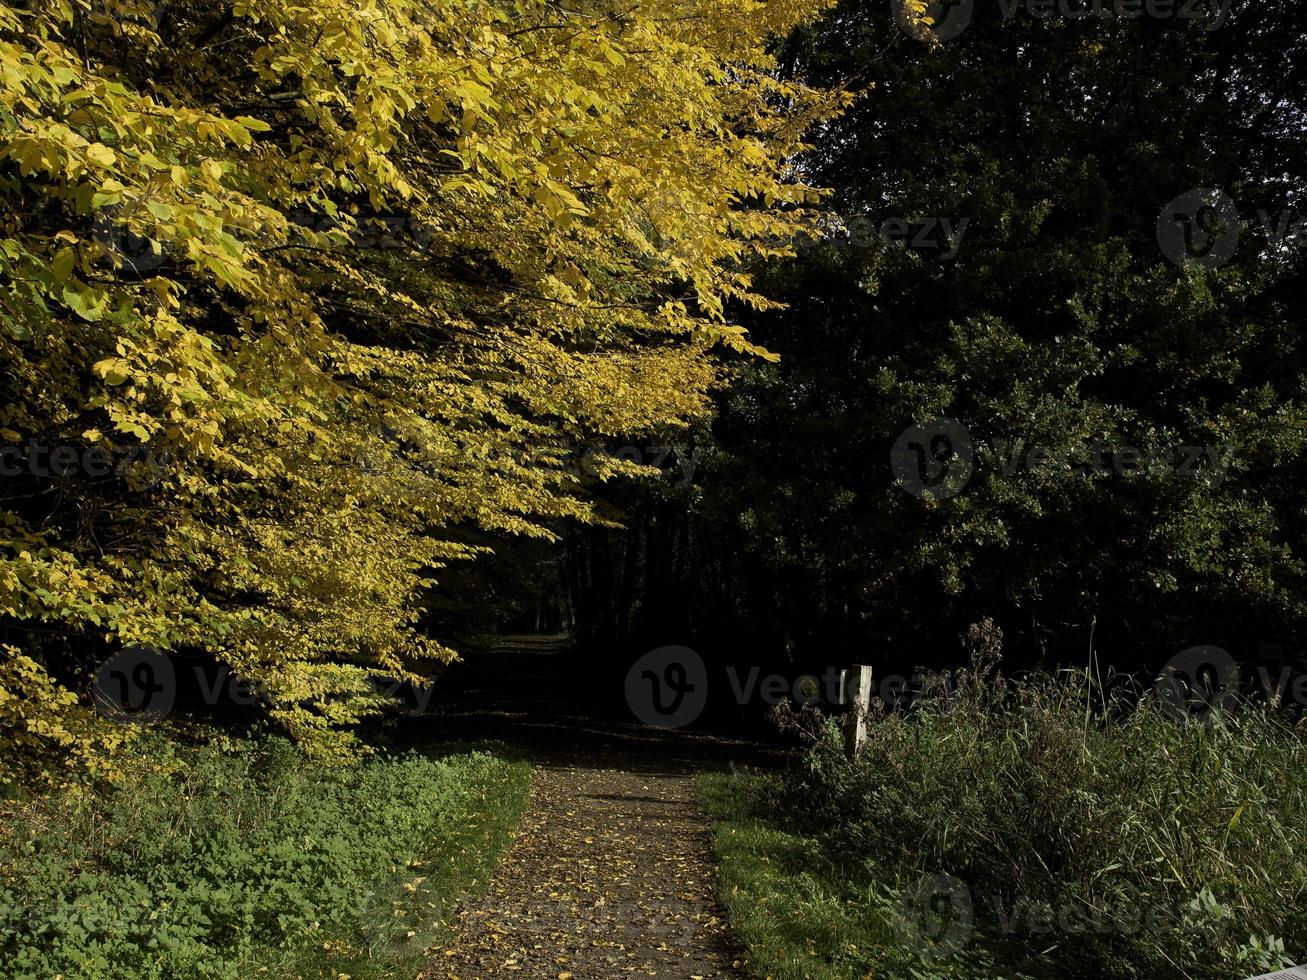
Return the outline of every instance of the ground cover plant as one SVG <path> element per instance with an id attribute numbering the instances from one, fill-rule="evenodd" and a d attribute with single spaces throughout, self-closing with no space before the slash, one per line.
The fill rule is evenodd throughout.
<path id="1" fill-rule="evenodd" d="M 384 755 L 350 766 L 324 770 L 286 740 L 253 741 L 218 737 L 203 747 L 173 750 L 164 739 L 152 739 L 114 785 L 93 785 L 11 805 L 0 836 L 0 955 L 6 977 L 339 977 L 413 976 L 444 929 L 455 900 L 486 880 L 526 802 L 527 766 L 475 750 L 434 757 L 418 754 Z"/>

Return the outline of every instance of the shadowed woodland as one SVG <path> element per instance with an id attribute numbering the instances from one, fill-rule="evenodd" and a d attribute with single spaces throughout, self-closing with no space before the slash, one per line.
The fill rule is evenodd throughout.
<path id="1" fill-rule="evenodd" d="M 958 0 L 492 0 L 34 1 L 0 8 L 0 977 L 614 976 L 1223 978 L 1276 970 L 1307 959 L 1307 783 L 1302 762 L 1307 683 L 1307 198 L 1307 27 L 1296 4 Z M 872 668 L 874 697 L 862 704 L 826 682 L 858 664 Z"/>

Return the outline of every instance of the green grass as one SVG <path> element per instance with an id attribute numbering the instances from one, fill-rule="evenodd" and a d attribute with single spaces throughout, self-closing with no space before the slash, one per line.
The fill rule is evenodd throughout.
<path id="1" fill-rule="evenodd" d="M 704 804 L 714 819 L 725 903 L 760 975 L 787 978 L 1083 977 L 1092 980 L 1228 980 L 1264 972 L 1307 956 L 1307 740 L 1275 714 L 1252 705 L 1196 723 L 1176 724 L 1151 700 L 1114 704 L 1074 675 L 1012 683 L 984 672 L 961 678 L 953 693 L 872 723 L 865 752 L 855 764 L 844 759 L 836 730 L 814 718 L 804 724 L 812 746 L 802 763 L 785 773 L 704 776 Z M 962 933 L 948 933 L 960 909 L 937 897 L 934 914 L 913 899 L 918 885 L 940 881 L 963 890 L 971 909 Z"/>
<path id="2" fill-rule="evenodd" d="M 176 755 L 160 738 L 120 782 L 19 804 L 7 815 L 0 838 L 0 957 L 6 977 L 200 977 L 411 977 L 430 960 L 430 949 L 444 939 L 450 914 L 457 901 L 485 884 L 524 808 L 529 786 L 529 767 L 481 751 L 383 755 L 353 766 L 325 769 L 283 741 L 222 741 Z"/>
<path id="3" fill-rule="evenodd" d="M 890 884 L 873 879 L 851 869 L 815 834 L 805 833 L 759 814 L 753 804 L 765 775 L 738 772 L 731 775 L 705 774 L 700 777 L 701 800 L 714 822 L 714 838 L 723 900 L 734 929 L 747 948 L 750 969 L 756 976 L 787 980 L 840 980 L 865 977 L 994 980 L 1005 977 L 1017 980 L 1022 974 L 1000 972 L 990 951 L 974 947 L 939 961 L 901 941 L 896 931 L 896 904 Z"/>

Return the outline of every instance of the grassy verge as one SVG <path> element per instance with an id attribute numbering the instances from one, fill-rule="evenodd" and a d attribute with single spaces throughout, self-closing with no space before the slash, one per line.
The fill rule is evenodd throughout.
<path id="1" fill-rule="evenodd" d="M 714 836 L 723 900 L 734 929 L 747 948 L 751 973 L 780 980 L 846 980 L 852 978 L 995 980 L 1003 976 L 1018 980 L 1020 973 L 1000 971 L 993 952 L 980 947 L 957 951 L 944 947 L 942 958 L 899 937 L 893 881 L 867 876 L 861 860 L 843 861 L 817 833 L 800 831 L 791 821 L 755 803 L 776 788 L 762 785 L 779 777 L 740 772 L 729 775 L 705 774 L 700 777 L 701 800 L 714 822 Z"/>
<path id="2" fill-rule="evenodd" d="M 1180 724 L 1150 700 L 1115 705 L 1072 676 L 1011 682 L 986 674 L 963 677 L 950 693 L 873 722 L 864 756 L 850 764 L 830 723 L 808 718 L 811 750 L 789 773 L 704 776 L 700 790 L 715 827 L 725 903 L 760 975 L 781 978 L 1065 977 L 1098 980 L 1228 980 L 1269 971 L 1307 956 L 1307 739 L 1271 712 L 1248 706 Z"/>
<path id="3" fill-rule="evenodd" d="M 160 739 L 115 787 L 90 787 L 23 804 L 7 814 L 0 837 L 0 961 L 13 977 L 330 977 L 375 978 L 414 975 L 440 940 L 455 902 L 484 883 L 517 823 L 528 794 L 528 766 L 466 749 L 437 757 L 414 753 L 380 756 L 354 766 L 326 770 L 281 740 L 229 741 L 175 754 Z"/>

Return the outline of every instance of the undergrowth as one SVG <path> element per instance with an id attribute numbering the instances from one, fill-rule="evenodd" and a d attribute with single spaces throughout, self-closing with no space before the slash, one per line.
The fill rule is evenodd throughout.
<path id="1" fill-rule="evenodd" d="M 417 754 L 381 755 L 353 766 L 325 769 L 287 742 L 219 739 L 202 747 L 177 750 L 161 738 L 149 742 L 116 785 L 86 785 L 10 806 L 0 827 L 0 957 L 6 977 L 198 977 L 411 977 L 438 939 L 453 902 L 487 877 L 525 805 L 528 767 L 481 752 L 458 752 L 438 759 Z"/>
<path id="2" fill-rule="evenodd" d="M 779 977 L 854 977 L 1051 976 L 1120 980 L 1224 980 L 1275 969 L 1307 954 L 1307 746 L 1301 733 L 1269 707 L 1246 704 L 1180 721 L 1152 694 L 1120 703 L 1105 695 L 1083 672 L 1010 680 L 983 663 L 935 685 L 905 712 L 878 712 L 870 721 L 866 746 L 855 763 L 846 758 L 837 723 L 809 711 L 791 713 L 786 723 L 806 733 L 810 747 L 800 764 L 783 774 L 738 773 L 704 781 L 705 802 L 718 821 L 717 839 L 727 903 L 762 973 Z"/>

